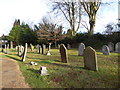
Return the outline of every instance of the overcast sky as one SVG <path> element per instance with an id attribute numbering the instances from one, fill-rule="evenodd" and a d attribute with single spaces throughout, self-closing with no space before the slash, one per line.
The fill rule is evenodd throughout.
<path id="1" fill-rule="evenodd" d="M 28 25 L 33 25 L 39 23 L 41 21 L 42 17 L 47 15 L 48 14 L 46 13 L 50 11 L 50 6 L 46 0 L 0 0 L 0 36 L 4 34 L 7 35 L 8 35 L 12 27 L 15 20 L 16 19 L 20 19 L 22 23 L 23 20 L 24 22 L 30 24 Z M 96 25 L 95 30 L 95 32 L 103 32 L 105 29 L 106 24 L 113 22 L 117 22 L 118 14 L 118 0 L 106 0 L 104 1 L 109 1 L 113 2 L 111 1 L 115 2 L 110 5 L 108 5 L 101 7 L 99 11 L 98 12 Z M 65 28 L 66 27 L 65 24 L 63 24 Z M 87 30 L 83 29 L 83 32 Z"/>

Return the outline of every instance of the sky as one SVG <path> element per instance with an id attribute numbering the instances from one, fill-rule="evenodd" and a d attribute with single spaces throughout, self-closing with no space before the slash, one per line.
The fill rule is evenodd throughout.
<path id="1" fill-rule="evenodd" d="M 51 8 L 50 10 L 51 4 L 48 3 L 47 0 L 0 0 L 0 35 L 1 37 L 4 33 L 4 35 L 8 35 L 13 26 L 13 24 L 15 20 L 16 19 L 20 19 L 21 22 L 24 22 L 32 26 L 35 24 L 41 23 L 40 22 L 42 18 L 43 17 L 49 14 L 46 13 L 50 12 Z M 104 0 L 102 1 L 109 2 L 114 2 L 109 5 L 105 5 L 100 7 L 100 10 L 98 10 L 96 23 L 95 32 L 95 33 L 99 32 L 101 33 L 105 30 L 105 26 L 109 23 L 113 22 L 115 23 L 119 22 L 117 21 L 118 15 L 118 0 Z M 65 27 L 68 28 L 68 23 L 59 22 Z M 87 30 L 86 31 L 83 27 L 82 32 L 86 32 Z M 64 18 L 60 18 L 62 17 L 58 18 L 64 21 Z M 87 21 L 88 21 L 88 18 L 83 18 Z M 53 19 L 52 19 L 53 21 L 55 20 Z"/>

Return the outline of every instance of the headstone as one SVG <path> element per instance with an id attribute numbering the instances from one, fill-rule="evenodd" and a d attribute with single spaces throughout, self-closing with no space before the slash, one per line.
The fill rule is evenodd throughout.
<path id="1" fill-rule="evenodd" d="M 78 55 L 81 56 L 83 55 L 85 47 L 84 43 L 80 43 L 78 49 Z"/>
<path id="2" fill-rule="evenodd" d="M 13 43 L 14 42 L 10 41 L 10 49 L 13 49 Z"/>
<path id="3" fill-rule="evenodd" d="M 98 71 L 97 60 L 96 52 L 92 47 L 88 46 L 89 47 L 85 48 L 84 53 L 84 67 L 87 69 L 95 71 Z"/>
<path id="4" fill-rule="evenodd" d="M 66 48 L 64 44 L 61 44 L 60 47 L 61 61 L 64 63 L 67 63 L 68 61 L 67 49 Z"/>
<path id="5" fill-rule="evenodd" d="M 45 45 L 43 43 L 42 48 L 42 54 L 46 53 L 45 52 Z"/>
<path id="6" fill-rule="evenodd" d="M 67 49 L 71 49 L 71 45 L 69 44 L 67 44 Z"/>
<path id="7" fill-rule="evenodd" d="M 106 45 L 105 44 L 102 48 L 102 51 L 104 55 L 109 55 L 110 54 L 109 47 Z"/>
<path id="8" fill-rule="evenodd" d="M 60 49 L 60 45 L 58 43 L 58 49 Z"/>
<path id="9" fill-rule="evenodd" d="M 22 56 L 24 52 L 24 46 L 20 45 L 20 49 L 21 55 L 19 56 Z"/>
<path id="10" fill-rule="evenodd" d="M 5 53 L 7 53 L 7 47 L 5 43 Z"/>
<path id="11" fill-rule="evenodd" d="M 9 44 L 7 44 L 6 53 L 7 54 L 9 54 L 10 53 L 9 48 Z"/>
<path id="12" fill-rule="evenodd" d="M 109 42 L 108 45 L 110 52 L 113 52 L 114 50 L 114 44 L 111 42 Z"/>
<path id="13" fill-rule="evenodd" d="M 19 44 L 18 47 L 18 56 L 21 56 L 21 49 Z"/>
<path id="14" fill-rule="evenodd" d="M 18 51 L 18 46 L 17 47 L 16 45 L 15 50 Z"/>
<path id="15" fill-rule="evenodd" d="M 51 55 L 49 50 L 48 52 L 47 50 L 47 54 L 45 55 Z"/>
<path id="16" fill-rule="evenodd" d="M 48 51 L 50 51 L 51 47 L 51 43 L 49 43 L 48 47 Z"/>
<path id="17" fill-rule="evenodd" d="M 30 46 L 31 51 L 33 51 L 34 47 L 31 43 Z"/>
<path id="18" fill-rule="evenodd" d="M 40 68 L 40 72 L 41 76 L 45 75 L 49 75 L 47 70 L 46 67 L 42 66 Z"/>
<path id="19" fill-rule="evenodd" d="M 31 61 L 30 64 L 33 65 L 39 65 L 36 63 Z"/>
<path id="20" fill-rule="evenodd" d="M 39 55 L 41 52 L 41 46 L 39 44 L 38 51 Z"/>
<path id="21" fill-rule="evenodd" d="M 118 42 L 117 44 L 116 42 L 115 48 L 115 52 L 120 53 L 120 42 Z"/>
<path id="22" fill-rule="evenodd" d="M 37 50 L 38 49 L 40 45 L 38 43 L 36 46 Z"/>
<path id="23" fill-rule="evenodd" d="M 25 46 L 22 58 L 23 63 L 24 62 L 26 57 L 27 50 L 27 46 L 28 46 L 26 42 L 25 45 Z"/>

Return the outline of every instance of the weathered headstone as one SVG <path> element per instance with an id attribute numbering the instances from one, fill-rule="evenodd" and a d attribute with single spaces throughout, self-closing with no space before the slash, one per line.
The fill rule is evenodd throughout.
<path id="1" fill-rule="evenodd" d="M 116 42 L 115 48 L 115 52 L 120 53 L 120 42 L 118 42 L 117 44 Z"/>
<path id="2" fill-rule="evenodd" d="M 10 49 L 13 49 L 13 43 L 14 42 L 10 41 Z"/>
<path id="3" fill-rule="evenodd" d="M 59 50 L 60 46 L 58 43 L 58 48 Z"/>
<path id="4" fill-rule="evenodd" d="M 30 46 L 31 51 L 33 51 L 34 47 L 31 43 Z"/>
<path id="5" fill-rule="evenodd" d="M 38 51 L 39 55 L 41 52 L 41 46 L 39 44 Z"/>
<path id="6" fill-rule="evenodd" d="M 69 44 L 67 44 L 67 49 L 71 49 L 71 45 Z"/>
<path id="7" fill-rule="evenodd" d="M 19 44 L 18 47 L 18 56 L 21 56 L 21 49 Z"/>
<path id="8" fill-rule="evenodd" d="M 26 42 L 25 45 L 24 51 L 22 57 L 22 61 L 24 62 L 26 57 L 27 49 L 28 46 Z"/>
<path id="9" fill-rule="evenodd" d="M 89 47 L 85 48 L 84 53 L 84 67 L 87 69 L 95 71 L 98 71 L 97 60 L 96 52 L 92 47 L 88 46 Z"/>
<path id="10" fill-rule="evenodd" d="M 42 66 L 40 68 L 40 72 L 41 76 L 45 75 L 49 75 L 47 70 L 46 67 Z"/>
<path id="11" fill-rule="evenodd" d="M 67 63 L 68 61 L 67 49 L 66 48 L 64 44 L 61 44 L 60 47 L 61 61 L 64 63 Z"/>
<path id="12" fill-rule="evenodd" d="M 43 43 L 42 48 L 42 54 L 46 53 L 45 52 L 45 45 Z"/>
<path id="13" fill-rule="evenodd" d="M 7 47 L 5 43 L 5 53 L 7 53 Z"/>
<path id="14" fill-rule="evenodd" d="M 51 43 L 49 43 L 48 47 L 48 51 L 50 51 L 51 47 Z"/>
<path id="15" fill-rule="evenodd" d="M 114 50 L 114 44 L 111 42 L 109 42 L 108 45 L 110 52 L 113 52 Z"/>
<path id="16" fill-rule="evenodd" d="M 7 44 L 6 53 L 7 54 L 9 54 L 10 53 L 9 48 L 9 44 Z"/>
<path id="17" fill-rule="evenodd" d="M 83 55 L 85 47 L 84 43 L 80 43 L 78 49 L 78 55 L 81 56 Z"/>
<path id="18" fill-rule="evenodd" d="M 102 48 L 102 51 L 104 55 L 109 55 L 110 54 L 109 47 L 106 45 L 105 44 Z"/>
<path id="19" fill-rule="evenodd" d="M 18 51 L 18 46 L 17 47 L 16 45 L 15 50 Z"/>
<path id="20" fill-rule="evenodd" d="M 19 56 L 22 56 L 24 52 L 24 46 L 20 45 L 20 49 L 21 55 Z"/>

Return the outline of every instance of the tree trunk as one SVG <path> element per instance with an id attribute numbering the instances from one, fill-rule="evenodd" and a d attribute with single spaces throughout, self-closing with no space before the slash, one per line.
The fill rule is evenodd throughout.
<path id="1" fill-rule="evenodd" d="M 94 31 L 95 24 L 91 24 L 90 22 L 90 28 L 89 35 L 93 35 Z"/>

